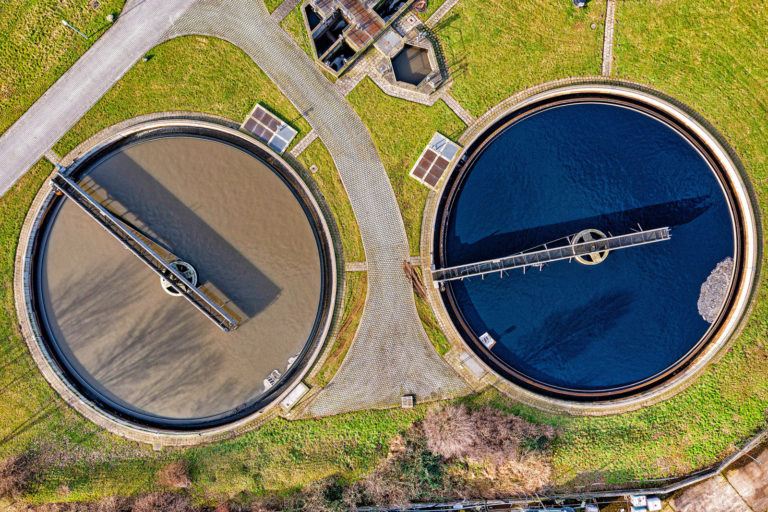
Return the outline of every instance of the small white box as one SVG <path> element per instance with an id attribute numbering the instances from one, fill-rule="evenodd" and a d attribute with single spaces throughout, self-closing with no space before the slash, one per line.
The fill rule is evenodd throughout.
<path id="1" fill-rule="evenodd" d="M 496 341 L 488 332 L 484 332 L 479 338 L 482 343 L 486 348 L 490 350 L 496 343 Z"/>
<path id="2" fill-rule="evenodd" d="M 656 512 L 661 511 L 663 507 L 661 499 L 657 497 L 649 497 L 647 500 L 647 508 L 649 512 Z"/>
<path id="3" fill-rule="evenodd" d="M 282 408 L 287 411 L 291 409 L 310 389 L 301 381 L 286 397 L 281 403 Z"/>
<path id="4" fill-rule="evenodd" d="M 634 496 L 630 496 L 630 503 L 632 507 L 646 507 L 647 505 L 647 499 L 645 495 L 638 495 Z"/>

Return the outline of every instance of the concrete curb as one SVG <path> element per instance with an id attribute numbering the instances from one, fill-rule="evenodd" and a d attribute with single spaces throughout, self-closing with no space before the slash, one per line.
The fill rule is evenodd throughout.
<path id="1" fill-rule="evenodd" d="M 439 294 L 433 285 L 428 264 L 423 267 L 429 303 L 453 348 L 443 357 L 475 388 L 490 384 L 521 403 L 555 414 L 596 415 L 610 415 L 632 411 L 666 400 L 691 385 L 706 368 L 725 354 L 743 327 L 751 311 L 759 280 L 762 249 L 761 242 L 762 238 L 759 214 L 750 185 L 742 166 L 721 135 L 697 113 L 672 98 L 634 82 L 607 79 L 600 77 L 581 77 L 558 80 L 535 86 L 514 95 L 489 110 L 462 134 L 460 141 L 464 147 L 457 160 L 461 158 L 471 143 L 481 135 L 484 129 L 503 116 L 526 105 L 543 99 L 574 92 L 601 92 L 640 100 L 661 109 L 704 140 L 735 185 L 733 193 L 737 201 L 748 232 L 742 283 L 736 303 L 720 329 L 706 347 L 684 370 L 655 387 L 631 397 L 601 402 L 579 402 L 546 397 L 503 379 L 484 363 L 475 358 L 486 373 L 479 377 L 467 371 L 459 358 L 463 352 L 473 353 L 466 345 L 450 318 Z M 446 178 L 437 194 L 430 192 L 423 218 L 421 253 L 433 261 L 433 242 L 438 200 L 445 188 Z"/>
<path id="2" fill-rule="evenodd" d="M 336 304 L 338 297 L 338 270 L 335 251 L 331 249 L 329 265 L 332 270 L 330 282 L 330 312 L 317 335 L 322 339 L 307 357 L 305 367 L 281 393 L 269 404 L 256 412 L 227 424 L 216 427 L 194 431 L 185 431 L 158 429 L 136 424 L 106 412 L 69 384 L 43 343 L 30 309 L 30 258 L 33 248 L 31 243 L 32 237 L 40 225 L 42 213 L 54 195 L 51 187 L 43 186 L 35 197 L 22 227 L 14 268 L 14 298 L 21 331 L 31 355 L 44 377 L 56 392 L 66 403 L 91 422 L 113 433 L 130 440 L 150 444 L 156 449 L 166 446 L 186 446 L 212 442 L 231 438 L 258 427 L 278 415 L 280 402 L 297 386 L 314 366 L 321 353 L 330 346 L 326 341 L 336 318 Z M 214 122 L 212 117 L 201 121 L 202 116 L 186 113 L 159 113 L 132 119 L 101 131 L 79 146 L 64 158 L 64 162 L 70 163 L 93 151 L 127 135 L 155 128 L 178 126 L 193 126 L 217 130 L 259 145 L 288 169 L 295 174 L 295 180 L 312 203 L 308 206 L 315 209 L 321 221 L 319 229 L 334 248 L 332 236 L 324 214 L 312 192 L 291 165 L 261 143 L 231 127 L 232 121 Z"/>

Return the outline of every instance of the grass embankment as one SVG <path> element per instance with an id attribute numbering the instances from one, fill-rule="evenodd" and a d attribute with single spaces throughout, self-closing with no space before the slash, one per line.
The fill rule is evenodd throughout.
<path id="1" fill-rule="evenodd" d="M 601 74 L 603 23 L 605 12 L 605 0 L 591 0 L 584 9 L 576 9 L 570 0 L 534 0 L 522 2 L 489 2 L 482 0 L 462 0 L 437 24 L 436 31 L 443 45 L 454 82 L 452 86 L 453 94 L 460 103 L 475 116 L 480 116 L 489 108 L 516 92 L 539 83 L 568 76 Z M 589 28 L 592 23 L 598 24 L 595 30 Z"/>
<path id="2" fill-rule="evenodd" d="M 706 118 L 715 123 L 739 154 L 756 191 L 762 216 L 768 214 L 768 107 L 765 100 L 768 83 L 768 69 L 761 64 L 768 55 L 768 42 L 764 29 L 768 22 L 768 5 L 745 1 L 715 0 L 709 3 L 691 0 L 624 1 L 617 6 L 614 74 L 659 88 L 692 106 Z M 596 471 L 605 473 L 614 480 L 664 476 L 688 471 L 717 461 L 757 430 L 765 427 L 768 408 L 768 307 L 763 277 L 755 308 L 745 329 L 725 358 L 711 368 L 688 390 L 661 404 L 619 417 L 579 419 L 564 431 L 557 452 L 560 475 L 566 477 L 581 472 Z"/>
<path id="3" fill-rule="evenodd" d="M 66 2 L 15 0 L 3 0 L 0 4 L 0 134 L 4 131 L 17 119 L 86 51 L 111 24 L 105 19 L 108 14 L 118 15 L 126 0 L 102 0 L 100 8 L 92 9 L 86 1 Z M 88 41 L 62 24 L 62 19 L 67 21 L 89 37 Z"/>
<path id="4" fill-rule="evenodd" d="M 54 149 L 63 156 L 77 145 L 104 128 L 134 116 L 164 111 L 182 110 L 195 111 L 224 116 L 240 122 L 256 103 L 260 103 L 298 130 L 294 144 L 309 131 L 309 125 L 289 101 L 245 53 L 230 43 L 214 38 L 190 36 L 170 40 L 149 51 L 149 62 L 138 62 L 59 142 Z"/>
<path id="5" fill-rule="evenodd" d="M 354 262 L 365 261 L 365 256 L 357 222 L 345 189 L 342 183 L 332 158 L 322 141 L 318 138 L 309 145 L 298 157 L 299 161 L 308 169 L 315 164 L 319 170 L 311 175 L 328 202 L 335 217 L 340 230 L 345 259 L 348 262 Z"/>
<path id="6" fill-rule="evenodd" d="M 411 254 L 419 255 L 422 217 L 426 199 L 429 190 L 407 175 L 418 157 L 436 130 L 454 140 L 467 128 L 442 100 L 429 107 L 385 95 L 370 79 L 366 78 L 349 94 L 348 99 L 369 130 L 388 174 L 401 211 L 409 243 Z"/>
<path id="7" fill-rule="evenodd" d="M 339 331 L 336 336 L 329 356 L 316 376 L 310 383 L 317 386 L 324 386 L 328 384 L 337 371 L 350 347 L 356 333 L 364 308 L 367 292 L 367 272 L 346 272 L 346 287 L 343 313 Z"/>
<path id="8" fill-rule="evenodd" d="M 451 345 L 442 331 L 429 303 L 426 299 L 419 297 L 414 288 L 414 298 L 418 315 L 423 327 L 435 349 L 441 356 L 446 354 L 450 350 Z M 415 270 L 419 277 L 423 281 L 423 276 L 420 268 L 416 267 Z"/>

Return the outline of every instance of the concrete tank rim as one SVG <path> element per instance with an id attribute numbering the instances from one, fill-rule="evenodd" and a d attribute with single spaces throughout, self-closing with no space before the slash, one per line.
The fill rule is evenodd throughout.
<path id="1" fill-rule="evenodd" d="M 277 415 L 280 403 L 307 377 L 325 347 L 336 315 L 338 279 L 337 257 L 331 232 L 323 211 L 311 190 L 293 167 L 266 145 L 236 129 L 237 124 L 225 118 L 187 112 L 169 112 L 139 116 L 105 128 L 70 152 L 62 161 L 70 163 L 76 162 L 132 134 L 159 129 L 198 128 L 221 133 L 241 140 L 246 144 L 256 146 L 275 160 L 292 179 L 292 185 L 298 188 L 312 214 L 308 219 L 317 231 L 318 245 L 324 259 L 325 289 L 321 294 L 327 302 L 327 306 L 320 305 L 318 311 L 321 318 L 314 339 L 307 341 L 312 345 L 305 357 L 302 367 L 265 406 L 242 417 L 210 428 L 188 429 L 161 428 L 144 425 L 108 412 L 75 388 L 61 372 L 55 359 L 46 347 L 30 308 L 30 272 L 32 248 L 43 212 L 52 200 L 53 193 L 47 180 L 37 193 L 28 211 L 21 230 L 14 266 L 14 291 L 16 311 L 22 335 L 33 359 L 46 380 L 66 403 L 91 422 L 126 439 L 158 446 L 184 446 L 210 442 L 232 437 L 251 429 Z"/>
<path id="2" fill-rule="evenodd" d="M 430 192 L 422 221 L 421 249 L 424 273 L 428 291 L 428 299 L 442 329 L 451 341 L 452 349 L 443 357 L 476 389 L 490 384 L 508 396 L 530 406 L 549 412 L 579 415 L 607 415 L 627 412 L 668 399 L 691 385 L 699 375 L 726 353 L 746 323 L 757 295 L 757 285 L 760 276 L 762 228 L 755 194 L 743 165 L 724 137 L 704 118 L 689 106 L 664 93 L 639 83 L 602 77 L 574 77 L 539 84 L 514 94 L 490 109 L 466 130 L 460 139 L 463 147 L 453 162 L 459 162 L 473 144 L 485 135 L 490 127 L 510 114 L 542 100 L 578 93 L 596 93 L 631 98 L 649 103 L 662 110 L 706 142 L 707 150 L 713 153 L 727 172 L 745 229 L 746 245 L 743 249 L 744 262 L 737 304 L 732 307 L 727 317 L 727 330 L 709 342 L 701 352 L 682 370 L 665 381 L 644 391 L 626 397 L 600 401 L 581 401 L 545 395 L 515 383 L 502 376 L 478 357 L 455 326 L 447 311 L 439 292 L 432 285 L 430 267 L 434 261 L 434 240 L 438 221 L 439 205 L 451 176 L 458 166 L 454 163 L 447 171 L 436 192 Z M 462 352 L 469 353 L 486 373 L 478 377 L 468 372 L 460 358 Z"/>

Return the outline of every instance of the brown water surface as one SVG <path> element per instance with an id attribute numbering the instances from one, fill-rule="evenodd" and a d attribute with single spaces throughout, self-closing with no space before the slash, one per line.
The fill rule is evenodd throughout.
<path id="1" fill-rule="evenodd" d="M 290 358 L 300 353 L 309 340 L 318 315 L 322 285 L 320 253 L 312 224 L 290 187 L 269 167 L 248 153 L 220 141 L 196 137 L 173 136 L 151 139 L 123 148 L 95 165 L 79 183 L 111 210 L 197 269 L 200 285 L 219 290 L 244 320 L 237 330 L 226 334 L 182 297 L 173 297 L 163 291 L 158 276 L 69 200 L 64 202 L 46 232 L 41 258 L 40 286 L 47 319 L 66 359 L 98 394 L 131 411 L 171 419 L 196 419 L 225 414 L 259 398 L 265 391 L 263 379 L 276 368 L 284 374 Z"/>

